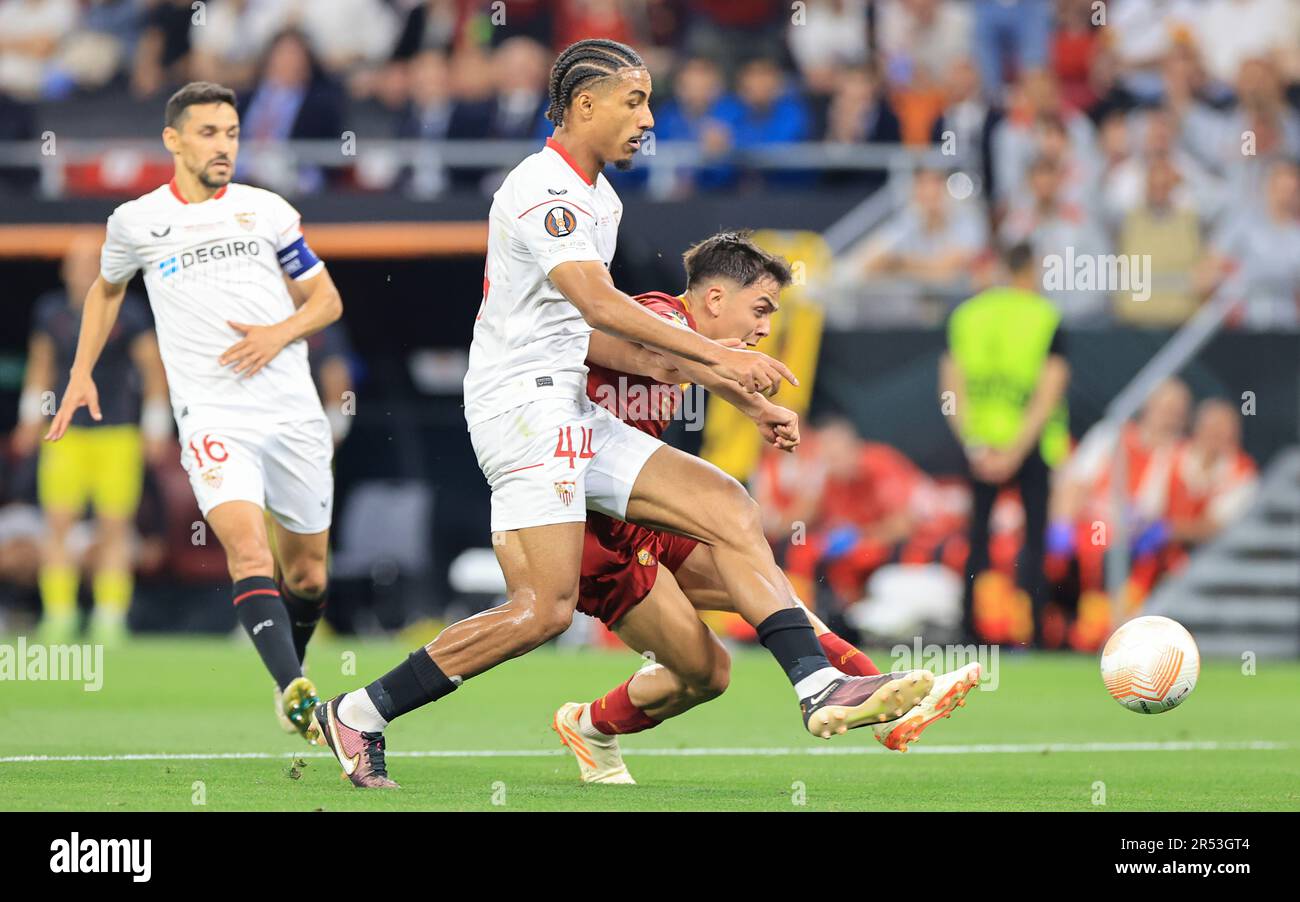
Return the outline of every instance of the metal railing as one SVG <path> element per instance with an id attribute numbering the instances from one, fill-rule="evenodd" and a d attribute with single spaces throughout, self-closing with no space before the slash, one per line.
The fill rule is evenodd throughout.
<path id="1" fill-rule="evenodd" d="M 540 148 L 540 141 L 462 141 L 374 138 L 345 131 L 339 140 L 242 141 L 240 151 L 240 168 L 256 166 L 273 172 L 294 173 L 308 166 L 329 169 L 364 169 L 381 181 L 402 171 L 435 172 L 458 168 L 478 170 L 508 169 Z M 681 171 L 707 166 L 733 166 L 746 171 L 866 171 L 905 172 L 921 166 L 950 168 L 956 158 L 941 154 L 937 148 L 912 148 L 891 144 L 847 144 L 808 142 L 738 147 L 720 155 L 707 155 L 697 142 L 655 141 L 648 135 L 634 165 L 649 172 L 649 192 L 655 196 L 668 196 L 678 189 Z M 124 171 L 149 163 L 170 162 L 170 156 L 157 139 L 79 139 L 52 135 L 40 140 L 0 142 L 0 166 L 30 168 L 40 171 L 40 192 L 47 197 L 62 196 L 68 166 L 99 162 L 117 166 Z"/>
<path id="2" fill-rule="evenodd" d="M 1123 595 L 1131 567 L 1126 499 L 1128 482 L 1127 464 L 1122 428 L 1142 407 L 1159 386 L 1182 369 L 1221 328 L 1237 299 L 1221 289 L 1185 323 L 1174 334 L 1109 404 L 1103 417 L 1092 429 L 1116 436 L 1110 490 L 1111 528 L 1105 566 L 1105 580 L 1112 607 L 1113 621 L 1118 625 L 1124 623 L 1126 607 Z"/>

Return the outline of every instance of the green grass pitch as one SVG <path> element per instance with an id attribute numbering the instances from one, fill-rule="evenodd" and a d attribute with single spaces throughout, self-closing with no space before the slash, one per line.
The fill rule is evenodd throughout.
<path id="1" fill-rule="evenodd" d="M 1206 661 L 1196 690 L 1180 709 L 1146 717 L 1124 710 L 1105 694 L 1092 656 L 1000 654 L 996 689 L 973 692 L 968 707 L 936 725 L 906 754 L 885 751 L 865 729 L 822 742 L 803 732 L 792 692 L 772 660 L 761 648 L 736 651 L 730 690 L 721 698 L 621 743 L 638 786 L 581 786 L 575 765 L 549 728 L 552 712 L 563 701 L 593 699 L 632 673 L 639 660 L 630 653 L 542 649 L 475 679 L 445 700 L 403 719 L 389 730 L 390 773 L 404 789 L 385 793 L 353 790 L 330 757 L 279 729 L 273 718 L 269 680 L 248 643 L 222 639 L 143 639 L 105 652 L 102 690 L 55 682 L 0 682 L 0 810 L 871 810 L 1069 810 L 1073 811 L 1300 810 L 1300 718 L 1294 717 L 1300 663 L 1262 661 L 1252 676 L 1237 661 Z M 392 642 L 333 640 L 312 645 L 309 670 L 325 697 L 360 685 L 396 664 L 410 649 Z"/>

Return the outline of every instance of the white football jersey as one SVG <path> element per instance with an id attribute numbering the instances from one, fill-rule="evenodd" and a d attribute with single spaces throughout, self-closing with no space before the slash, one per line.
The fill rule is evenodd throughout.
<path id="1" fill-rule="evenodd" d="M 545 148 L 523 160 L 506 178 L 491 204 L 482 304 L 475 325 L 464 386 L 466 420 L 469 427 L 538 397 L 585 398 L 587 368 L 585 362 L 591 329 L 580 313 L 549 280 L 548 273 L 558 264 L 571 261 L 599 261 L 608 267 L 614 256 L 622 206 L 611 184 L 600 174 L 590 183 L 559 144 L 548 138 Z"/>
<path id="2" fill-rule="evenodd" d="M 281 272 L 299 280 L 318 274 L 323 266 L 301 240 L 300 215 L 287 201 L 268 190 L 232 183 L 203 203 L 187 203 L 171 183 L 118 207 L 109 218 L 101 257 L 101 275 L 112 284 L 126 282 L 141 269 L 154 317 L 177 425 L 249 419 L 284 422 L 324 415 L 309 369 L 306 340 L 298 340 L 285 347 L 260 371 L 249 378 L 218 362 L 221 355 L 243 337 L 227 321 L 258 325 L 271 325 L 290 317 L 296 309 Z"/>

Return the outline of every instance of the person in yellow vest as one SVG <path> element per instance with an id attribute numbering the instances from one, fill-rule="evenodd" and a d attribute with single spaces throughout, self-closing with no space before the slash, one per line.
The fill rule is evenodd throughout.
<path id="1" fill-rule="evenodd" d="M 1050 471 L 1065 458 L 1069 441 L 1065 395 L 1070 376 L 1060 327 L 1061 313 L 1038 292 L 1038 267 L 1031 247 L 1021 242 L 1003 254 L 1011 284 L 986 290 L 959 305 L 948 321 L 948 350 L 940 362 L 941 407 L 964 451 L 973 490 L 963 618 L 967 638 L 974 638 L 973 591 L 975 577 L 989 568 L 990 514 L 999 491 L 1005 486 L 1018 486 L 1025 511 L 1024 541 L 1017 569 L 1017 583 L 1029 595 L 1033 611 L 1035 645 L 1042 645 L 1042 614 L 1047 595 L 1043 567 Z"/>
<path id="2" fill-rule="evenodd" d="M 102 395 L 98 420 L 85 410 L 77 412 L 65 438 L 57 443 L 40 443 L 55 397 L 62 397 L 78 339 L 83 299 L 99 272 L 99 241 L 87 238 L 74 240 L 65 255 L 61 272 L 64 288 L 48 292 L 37 301 L 13 447 L 19 457 L 39 451 L 37 486 L 46 526 L 39 580 L 42 609 L 41 640 L 55 644 L 72 641 L 77 631 L 76 612 L 79 577 L 77 561 L 69 545 L 69 535 L 89 503 L 95 514 L 98 552 L 92 566 L 94 611 L 90 626 L 94 642 L 113 644 L 125 636 L 125 617 L 133 595 L 133 526 L 142 490 L 145 456 L 156 462 L 166 455 L 172 430 L 166 380 L 146 304 L 133 294 L 125 295 L 116 325 L 107 338 L 95 375 L 123 389 Z"/>

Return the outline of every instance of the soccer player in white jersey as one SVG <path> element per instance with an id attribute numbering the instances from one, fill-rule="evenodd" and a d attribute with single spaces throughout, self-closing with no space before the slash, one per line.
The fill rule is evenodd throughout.
<path id="1" fill-rule="evenodd" d="M 301 671 L 306 643 L 320 617 L 327 586 L 326 560 L 333 499 L 331 432 L 310 374 L 305 337 L 339 319 L 343 305 L 330 276 L 303 239 L 297 210 L 273 192 L 231 182 L 240 140 L 234 92 L 216 84 L 197 82 L 185 86 L 167 101 L 162 139 L 176 165 L 171 183 L 118 207 L 108 220 L 98 276 L 87 294 L 77 349 L 68 386 L 46 438 L 59 441 L 76 410 L 84 405 L 99 420 L 98 390 L 91 376 L 133 274 L 143 271 L 179 433 L 183 464 L 201 510 L 226 552 L 236 613 L 275 682 L 283 725 L 314 741 L 311 713 L 318 701 L 316 689 Z M 283 579 L 277 585 L 263 509 L 271 512 Z"/>
<path id="2" fill-rule="evenodd" d="M 748 391 L 773 392 L 783 379 L 795 379 L 783 365 L 756 351 L 727 347 L 647 310 L 614 286 L 609 274 L 623 205 L 601 171 L 607 162 L 626 169 L 654 121 L 648 108 L 652 81 L 637 52 L 611 40 L 588 39 L 567 47 L 551 69 L 549 118 L 557 127 L 545 147 L 518 164 L 495 194 L 490 212 L 484 295 L 475 326 L 465 384 L 466 420 L 477 459 L 491 487 L 493 544 L 507 583 L 506 603 L 450 626 L 379 680 L 318 706 L 314 718 L 349 779 L 358 787 L 394 788 L 386 773 L 384 730 L 393 719 L 450 693 L 463 681 L 540 645 L 568 628 L 576 606 L 587 509 L 693 537 L 711 546 L 722 584 L 794 685 L 808 731 L 825 738 L 853 727 L 890 720 L 910 709 L 930 690 L 934 676 L 925 670 L 868 677 L 845 676 L 830 665 L 762 534 L 757 506 L 739 483 L 719 469 L 630 426 L 586 398 L 588 340 L 593 328 L 703 366 L 700 383 L 732 382 Z"/>

